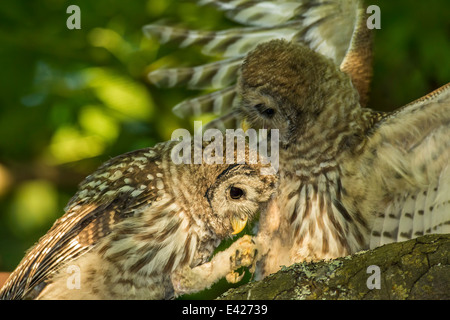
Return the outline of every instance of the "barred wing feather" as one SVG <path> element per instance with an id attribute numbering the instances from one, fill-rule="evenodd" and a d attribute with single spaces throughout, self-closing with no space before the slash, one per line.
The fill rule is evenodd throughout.
<path id="1" fill-rule="evenodd" d="M 217 31 L 205 31 L 189 30 L 155 24 L 144 26 L 143 30 L 146 36 L 155 37 L 162 43 L 175 43 L 182 47 L 200 45 L 205 55 L 220 55 L 224 59 L 215 62 L 189 68 L 162 69 L 151 72 L 148 76 L 150 81 L 157 86 L 164 87 L 184 86 L 193 89 L 205 89 L 222 90 L 230 97 L 235 89 L 233 85 L 239 76 L 239 67 L 246 54 L 261 43 L 279 38 L 304 44 L 332 59 L 342 70 L 350 75 L 355 86 L 360 93 L 362 105 L 366 102 L 371 72 L 371 35 L 366 26 L 365 13 L 362 2 L 358 0 L 312 0 L 268 1 L 237 0 L 233 1 L 203 0 L 198 3 L 212 5 L 225 12 L 228 18 L 246 26 L 246 27 Z M 175 107 L 176 113 L 185 116 L 194 114 L 200 109 L 202 113 L 213 112 L 218 115 L 224 115 L 228 119 L 232 114 L 230 99 L 222 99 L 221 94 L 209 94 L 201 98 L 197 98 L 192 102 L 188 100 L 182 102 Z"/>
<path id="2" fill-rule="evenodd" d="M 387 243 L 405 240 L 432 233 L 450 233 L 450 83 L 439 89 L 391 114 L 379 123 L 369 140 L 365 161 L 370 161 L 372 170 L 368 177 L 367 183 L 381 188 L 377 193 L 382 195 L 381 203 L 385 203 L 375 219 L 370 240 L 371 248 Z"/>

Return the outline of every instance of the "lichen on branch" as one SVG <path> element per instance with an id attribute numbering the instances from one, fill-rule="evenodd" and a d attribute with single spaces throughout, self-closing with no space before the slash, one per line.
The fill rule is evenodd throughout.
<path id="1" fill-rule="evenodd" d="M 450 299 L 450 234 L 443 235 L 429 235 L 403 242 L 389 244 L 372 250 L 364 251 L 348 256 L 332 260 L 309 263 L 299 263 L 286 267 L 260 281 L 250 283 L 235 289 L 231 289 L 218 298 L 221 299 L 245 299 L 249 300 L 258 299 L 266 300 L 270 299 L 356 299 L 360 300 L 381 299 Z M 370 266 L 379 267 L 379 277 L 372 272 Z M 375 288 L 370 289 L 372 281 L 379 281 L 379 289 Z"/>

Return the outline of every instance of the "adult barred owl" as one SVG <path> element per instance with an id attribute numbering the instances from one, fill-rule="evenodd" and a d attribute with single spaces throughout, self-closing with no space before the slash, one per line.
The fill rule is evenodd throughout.
<path id="1" fill-rule="evenodd" d="M 245 157 L 239 164 L 228 159 L 209 164 L 191 164 L 172 160 L 178 155 L 173 151 L 179 142 L 169 141 L 150 148 L 135 151 L 118 156 L 108 161 L 80 184 L 80 189 L 67 205 L 66 212 L 26 255 L 0 291 L 1 299 L 166 299 L 185 293 L 195 292 L 205 288 L 226 275 L 228 280 L 239 280 L 234 270 L 240 266 L 251 266 L 256 253 L 254 244 L 248 236 L 241 238 L 227 250 L 218 253 L 209 261 L 213 251 L 223 239 L 241 231 L 248 220 L 252 219 L 259 211 L 263 211 L 275 190 L 277 181 L 276 175 L 262 174 L 261 169 L 269 167 L 247 146 L 244 151 Z M 74 283 L 72 271 L 79 271 L 78 284 Z M 204 143 L 199 150 L 204 152 L 212 144 Z"/>
<path id="2" fill-rule="evenodd" d="M 360 106 L 358 93 L 348 76 L 337 67 L 332 60 L 304 46 L 281 40 L 274 40 L 260 45 L 247 56 L 242 66 L 238 86 L 238 93 L 241 100 L 235 112 L 252 128 L 279 129 L 280 143 L 279 156 L 280 180 L 276 201 L 260 224 L 259 242 L 271 244 L 265 246 L 267 257 L 261 263 L 260 272 L 263 276 L 277 270 L 280 265 L 289 265 L 295 262 L 334 258 L 387 243 L 406 240 L 426 234 L 450 232 L 450 83 L 424 97 L 392 113 L 381 113 Z"/>
<path id="3" fill-rule="evenodd" d="M 446 233 L 450 231 L 449 184 L 449 84 L 393 113 L 381 113 L 365 108 L 371 70 L 370 32 L 366 27 L 365 7 L 361 1 L 222 1 L 206 0 L 199 3 L 209 3 L 226 12 L 228 17 L 251 27 L 213 32 L 186 31 L 164 26 L 148 26 L 144 28 L 147 34 L 160 36 L 162 42 L 178 41 L 183 46 L 194 44 L 204 45 L 204 53 L 222 53 L 226 60 L 199 67 L 162 70 L 155 71 L 148 76 L 158 86 L 184 85 L 193 88 L 225 88 L 211 94 L 184 101 L 174 108 L 182 116 L 210 111 L 223 115 L 211 125 L 217 125 L 230 119 L 236 119 L 250 127 L 280 129 L 280 181 L 277 197 L 261 220 L 257 241 L 266 256 L 260 261 L 259 278 L 294 262 L 337 257 L 390 242 L 404 240 L 430 233 Z M 281 38 L 288 40 L 262 43 Z M 232 85 L 238 77 L 238 85 Z"/>

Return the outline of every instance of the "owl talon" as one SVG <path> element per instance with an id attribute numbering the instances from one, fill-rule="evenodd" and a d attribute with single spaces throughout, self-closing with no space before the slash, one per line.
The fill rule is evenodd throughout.
<path id="1" fill-rule="evenodd" d="M 226 279 L 228 283 L 232 283 L 233 284 L 237 283 L 241 281 L 245 274 L 245 270 L 240 276 L 238 272 L 232 271 L 226 275 Z"/>
<path id="2" fill-rule="evenodd" d="M 254 272 L 255 269 L 256 259 L 258 251 L 256 245 L 251 236 L 246 235 L 239 239 L 233 244 L 236 248 L 230 256 L 230 268 L 231 272 L 227 274 L 226 278 L 229 283 L 234 283 L 238 282 L 243 278 L 244 274 L 240 275 L 234 271 L 241 267 L 249 267 L 250 272 Z"/>

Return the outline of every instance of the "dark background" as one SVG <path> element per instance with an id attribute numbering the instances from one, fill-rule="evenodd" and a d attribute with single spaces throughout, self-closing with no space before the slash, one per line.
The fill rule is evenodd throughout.
<path id="1" fill-rule="evenodd" d="M 194 2 L 170 0 L 94 0 L 65 1 L 61 0 L 1 0 L 0 5 L 0 271 L 12 271 L 30 246 L 39 239 L 62 213 L 66 203 L 75 192 L 78 183 L 104 161 L 119 154 L 170 139 L 173 130 L 180 127 L 191 128 L 194 119 L 180 120 L 171 113 L 171 106 L 198 92 L 181 89 L 157 89 L 146 82 L 146 73 L 162 66 L 193 65 L 207 61 L 196 48 L 178 50 L 172 46 L 161 46 L 154 40 L 144 38 L 141 26 L 163 19 L 178 21 L 194 29 L 221 29 L 235 25 L 212 7 L 197 7 Z M 376 31 L 374 46 L 374 74 L 369 105 L 373 109 L 388 111 L 401 106 L 447 83 L 450 79 L 450 2 L 446 0 L 416 1 L 369 1 L 381 8 L 381 30 Z M 67 6 L 75 4 L 81 8 L 81 30 L 70 30 L 66 28 Z"/>

